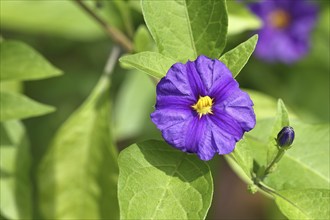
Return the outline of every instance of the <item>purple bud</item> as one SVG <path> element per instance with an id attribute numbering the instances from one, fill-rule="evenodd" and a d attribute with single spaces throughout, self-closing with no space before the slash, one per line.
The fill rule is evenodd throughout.
<path id="1" fill-rule="evenodd" d="M 282 148 L 286 148 L 290 146 L 293 142 L 294 141 L 295 133 L 293 128 L 289 126 L 284 126 L 281 131 L 278 133 L 276 141 L 277 141 L 277 145 Z"/>

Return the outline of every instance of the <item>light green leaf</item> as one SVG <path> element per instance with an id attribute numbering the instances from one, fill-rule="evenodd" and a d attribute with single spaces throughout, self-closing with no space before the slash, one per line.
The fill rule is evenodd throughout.
<path id="1" fill-rule="evenodd" d="M 161 141 L 147 141 L 142 143 L 134 144 L 127 148 L 121 152 L 118 160 L 120 169 L 118 185 L 118 192 L 121 215 L 121 219 L 204 219 L 210 206 L 213 192 L 213 183 L 211 174 L 208 165 L 200 160 L 194 155 L 189 155 L 173 148 Z"/>
<path id="2" fill-rule="evenodd" d="M 296 220 L 296 219 L 303 220 L 318 220 L 322 219 L 323 220 L 330 219 L 330 190 L 326 189 L 305 189 L 303 190 L 292 190 L 278 191 L 279 195 L 275 196 L 275 201 L 282 213 L 289 219 Z"/>
<path id="3" fill-rule="evenodd" d="M 1 41 L 0 54 L 1 70 L 0 79 L 1 81 L 6 80 L 31 80 L 47 78 L 59 75 L 62 72 L 53 66 L 36 51 L 32 48 L 25 44 L 21 42 L 15 41 Z"/>
<path id="4" fill-rule="evenodd" d="M 248 61 L 254 50 L 258 40 L 258 35 L 254 35 L 249 39 L 228 52 L 221 56 L 220 61 L 222 61 L 231 71 L 233 75 L 233 77 L 236 77 Z"/>
<path id="5" fill-rule="evenodd" d="M 135 52 L 150 51 L 154 51 L 155 47 L 155 44 L 146 26 L 144 25 L 140 25 L 136 32 L 134 36 L 134 50 Z"/>
<path id="6" fill-rule="evenodd" d="M 290 123 L 295 131 L 295 139 L 292 146 L 285 154 L 277 166 L 275 172 L 270 174 L 265 180 L 265 183 L 276 190 L 299 188 L 301 189 L 306 188 L 328 188 L 330 184 L 330 178 L 329 173 L 330 161 L 329 154 L 330 156 L 329 142 L 330 144 L 329 135 L 329 125 L 310 125 L 295 120 Z"/>
<path id="7" fill-rule="evenodd" d="M 278 149 L 276 141 L 277 134 L 280 132 L 283 127 L 288 126 L 290 125 L 289 120 L 289 118 L 287 110 L 282 100 L 280 98 L 278 101 L 277 112 L 277 113 L 273 126 L 272 131 L 269 137 L 268 143 L 267 160 L 267 164 L 270 164 L 273 160 L 277 154 L 278 150 Z"/>
<path id="8" fill-rule="evenodd" d="M 120 58 L 119 61 L 127 67 L 132 67 L 136 69 L 140 70 L 152 76 L 160 79 L 160 78 L 164 77 L 169 69 L 175 62 L 175 61 L 159 53 L 146 51 L 147 52 L 143 52 L 131 55 L 127 55 Z"/>
<path id="9" fill-rule="evenodd" d="M 225 158 L 227 159 L 230 159 L 235 161 L 242 169 L 247 176 L 247 177 L 252 178 L 253 168 L 253 163 L 252 156 L 250 150 L 249 145 L 253 143 L 250 142 L 252 141 L 247 138 L 243 138 L 243 139 L 239 141 L 236 145 L 235 150 L 230 154 L 225 156 L 229 158 Z"/>
<path id="10" fill-rule="evenodd" d="M 37 34 L 47 34 L 51 36 L 58 36 L 72 39 L 83 40 L 92 40 L 105 37 L 105 35 L 100 26 L 91 17 L 78 7 L 74 1 L 34 1 L 16 0 L 14 1 L 1 1 L 0 14 L 2 28 L 22 32 Z"/>
<path id="11" fill-rule="evenodd" d="M 155 102 L 155 86 L 148 76 L 136 70 L 126 72 L 126 77 L 119 90 L 114 104 L 115 126 L 115 137 L 119 140 L 123 140 L 131 139 L 143 134 L 143 128 L 147 125 L 154 127 L 150 119 L 150 113 L 154 110 L 153 106 Z"/>
<path id="12" fill-rule="evenodd" d="M 1 91 L 0 92 L 0 98 L 1 96 L 0 103 L 1 108 L 0 115 L 0 121 L 4 121 L 14 119 L 20 119 L 38 116 L 42 115 L 47 114 L 54 111 L 56 109 L 55 108 L 35 101 L 23 95 L 9 92 Z"/>
<path id="13" fill-rule="evenodd" d="M 30 167 L 30 151 L 26 133 L 23 125 L 20 121 L 13 121 L 2 122 L 0 125 L 0 215 L 10 219 L 32 219 L 32 203 L 31 190 Z"/>
<path id="14" fill-rule="evenodd" d="M 160 53 L 173 59 L 185 63 L 188 59 L 195 60 L 197 56 L 203 54 L 211 58 L 219 58 L 225 46 L 228 20 L 226 6 L 224 0 L 213 0 L 203 1 L 183 0 L 163 1 L 151 0 L 142 0 L 142 9 L 145 21 L 158 47 Z"/>
<path id="15" fill-rule="evenodd" d="M 78 110 L 72 114 L 68 120 L 63 124 L 56 134 L 40 167 L 38 179 L 40 208 L 42 216 L 46 219 L 117 219 L 119 215 L 118 211 L 117 194 L 117 177 L 118 173 L 117 160 L 117 153 L 112 140 L 110 130 L 110 107 L 109 98 L 110 94 L 109 90 L 110 84 L 109 79 L 103 77 L 99 82 L 90 96 Z"/>
<path id="16" fill-rule="evenodd" d="M 247 9 L 246 6 L 239 2 L 235 1 L 227 1 L 228 13 L 228 18 L 229 22 L 228 29 L 228 35 L 232 35 L 241 33 L 248 30 L 252 30 L 260 28 L 262 24 L 261 20 Z"/>

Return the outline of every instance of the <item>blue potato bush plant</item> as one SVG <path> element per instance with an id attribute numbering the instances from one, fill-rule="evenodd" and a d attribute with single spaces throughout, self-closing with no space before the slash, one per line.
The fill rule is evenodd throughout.
<path id="1" fill-rule="evenodd" d="M 232 77 L 236 78 L 250 58 L 258 42 L 258 34 L 254 35 L 224 53 L 227 38 L 249 29 L 258 29 L 262 23 L 240 3 L 222 0 L 194 1 L 185 0 L 162 1 L 150 0 L 134 1 L 97 1 L 93 2 L 76 0 L 74 7 L 83 10 L 99 23 L 115 43 L 101 77 L 87 99 L 61 126 L 52 139 L 38 169 L 36 190 L 38 198 L 33 200 L 31 183 L 29 175 L 31 159 L 29 142 L 22 119 L 51 113 L 55 108 L 35 101 L 24 95 L 20 89 L 21 83 L 26 80 L 38 80 L 61 75 L 60 71 L 35 50 L 24 43 L 7 39 L 1 39 L 1 177 L 0 213 L 3 219 L 32 219 L 36 217 L 32 210 L 35 206 L 43 219 L 205 219 L 212 203 L 214 187 L 211 168 L 195 154 L 180 151 L 162 140 L 147 140 L 129 145 L 119 153 L 116 146 L 112 111 L 114 107 L 110 90 L 112 84 L 111 77 L 118 63 L 124 68 L 135 69 L 148 75 L 151 80 L 157 83 L 165 76 L 174 63 L 193 61 L 201 55 L 221 61 L 230 70 Z M 330 214 L 329 139 L 329 124 L 308 124 L 300 120 L 292 111 L 288 111 L 282 100 L 274 101 L 264 94 L 251 90 L 245 90 L 253 102 L 257 125 L 237 142 L 234 151 L 223 156 L 233 170 L 247 185 L 251 193 L 259 192 L 274 200 L 280 211 L 289 219 L 329 219 Z M 133 13 L 142 13 L 145 22 L 134 31 Z M 70 32 L 70 36 L 93 38 L 92 34 L 103 35 L 96 31 L 87 35 L 84 28 L 78 33 Z M 85 28 L 95 29 L 93 25 L 87 22 Z M 155 88 L 149 93 L 157 93 Z M 116 111 L 129 111 L 123 108 Z M 54 32 L 50 27 L 47 31 Z"/>

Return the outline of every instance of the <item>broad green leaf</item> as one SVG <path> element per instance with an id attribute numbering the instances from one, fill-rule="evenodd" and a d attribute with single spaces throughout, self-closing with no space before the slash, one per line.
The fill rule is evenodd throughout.
<path id="1" fill-rule="evenodd" d="M 282 213 L 289 219 L 296 220 L 296 219 L 303 220 L 318 220 L 322 219 L 323 220 L 330 219 L 330 189 L 305 189 L 303 190 L 291 190 L 279 191 L 275 197 L 275 201 Z"/>
<path id="2" fill-rule="evenodd" d="M 120 169 L 118 185 L 118 192 L 121 215 L 121 219 L 204 219 L 210 206 L 213 192 L 213 182 L 210 170 L 206 163 L 200 160 L 194 155 L 189 155 L 173 148 L 161 141 L 154 141 L 153 140 L 132 145 L 121 152 L 118 160 Z"/>
<path id="3" fill-rule="evenodd" d="M 229 21 L 228 30 L 228 35 L 231 35 L 238 34 L 245 31 L 257 29 L 261 27 L 262 23 L 259 18 L 249 11 L 246 7 L 246 6 L 239 2 L 235 1 L 227 1 L 228 13 L 228 23 Z"/>
<path id="4" fill-rule="evenodd" d="M 117 219 L 119 214 L 118 212 L 117 191 L 117 177 L 118 173 L 117 160 L 117 153 L 111 137 L 110 124 L 110 115 L 109 90 L 110 84 L 109 79 L 102 77 L 98 84 L 90 96 L 78 110 L 72 114 L 69 118 L 60 128 L 56 134 L 40 167 L 38 179 L 40 208 L 42 216 L 46 219 Z"/>
<path id="5" fill-rule="evenodd" d="M 14 1 L 1 1 L 0 13 L 1 23 L 1 28 L 23 32 L 38 34 L 47 34 L 51 36 L 58 36 L 72 39 L 83 40 L 91 40 L 105 37 L 104 33 L 99 25 L 91 17 L 78 7 L 74 1 L 36 1 L 16 0 Z"/>
<path id="6" fill-rule="evenodd" d="M 31 180 L 30 177 L 30 151 L 27 136 L 23 125 L 21 122 L 12 120 L 0 123 L 0 215 L 10 219 L 32 219 L 32 213 Z"/>
<path id="7" fill-rule="evenodd" d="M 289 120 L 288 113 L 286 108 L 282 100 L 280 98 L 278 101 L 277 112 L 277 114 L 273 126 L 271 135 L 269 136 L 267 152 L 267 164 L 270 164 L 277 154 L 278 150 L 278 149 L 276 141 L 277 134 L 280 132 L 283 127 L 288 126 L 290 125 Z"/>
<path id="8" fill-rule="evenodd" d="M 8 80 L 31 80 L 47 78 L 59 75 L 61 74 L 61 71 L 54 67 L 35 50 L 29 46 L 21 42 L 15 41 L 2 41 L 0 49 L 0 54 L 1 70 L 0 79 L 1 81 Z"/>
<path id="9" fill-rule="evenodd" d="M 150 0 L 142 0 L 142 9 L 145 21 L 157 45 L 159 52 L 166 56 L 170 57 L 177 61 L 184 62 L 188 60 L 195 60 L 197 56 L 203 54 L 211 58 L 218 58 L 225 47 L 228 20 L 225 0 L 211 0 L 205 1 L 183 0 L 164 1 Z"/>
<path id="10" fill-rule="evenodd" d="M 236 77 L 245 65 L 249 59 L 253 52 L 257 43 L 258 37 L 258 35 L 254 35 L 249 39 L 228 52 L 221 56 L 220 61 L 222 61 L 231 71 L 233 75 L 233 77 Z"/>
<path id="11" fill-rule="evenodd" d="M 144 25 L 140 25 L 136 32 L 134 36 L 134 50 L 135 52 L 150 51 L 154 51 L 155 47 L 155 44 L 146 26 Z"/>
<path id="12" fill-rule="evenodd" d="M 287 150 L 285 154 L 277 166 L 275 172 L 270 174 L 265 180 L 265 183 L 273 188 L 277 190 L 299 188 L 329 188 L 330 182 L 329 170 L 330 164 L 329 133 L 329 125 L 310 125 L 295 120 L 289 122 L 295 131 L 295 139 L 291 149 Z"/>
<path id="13" fill-rule="evenodd" d="M 127 67 L 132 67 L 136 69 L 140 70 L 150 75 L 159 79 L 165 76 L 170 67 L 175 63 L 175 61 L 159 53 L 155 52 L 145 51 L 147 52 L 143 52 L 131 55 L 127 55 L 120 58 L 119 61 Z"/>
<path id="14" fill-rule="evenodd" d="M 21 119 L 38 116 L 42 115 L 47 114 L 54 111 L 56 109 L 55 108 L 35 101 L 21 94 L 12 93 L 10 92 L 0 91 L 0 98 L 1 96 L 0 103 L 1 108 L 0 115 L 0 121 L 4 121 L 14 119 Z"/>

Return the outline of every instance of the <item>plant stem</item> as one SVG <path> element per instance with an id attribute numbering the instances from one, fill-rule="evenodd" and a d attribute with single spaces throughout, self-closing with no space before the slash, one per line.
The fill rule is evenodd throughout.
<path id="1" fill-rule="evenodd" d="M 271 168 L 281 159 L 285 152 L 285 150 L 283 149 L 279 149 L 279 150 L 276 156 L 273 160 L 268 166 L 265 170 L 263 176 L 263 178 L 262 179 L 266 177 L 270 172 Z"/>
<path id="2" fill-rule="evenodd" d="M 111 26 L 92 10 L 81 0 L 75 0 L 76 3 L 85 11 L 97 21 L 102 27 L 105 30 L 109 37 L 113 39 L 113 41 L 114 41 L 120 45 L 128 52 L 132 52 L 133 50 L 133 45 L 131 41 L 127 38 L 125 34 L 124 34 L 119 30 Z"/>
<path id="3" fill-rule="evenodd" d="M 106 64 L 104 68 L 104 75 L 111 75 L 111 74 L 113 71 L 119 56 L 121 51 L 120 47 L 116 45 L 114 45 L 108 58 Z"/>

